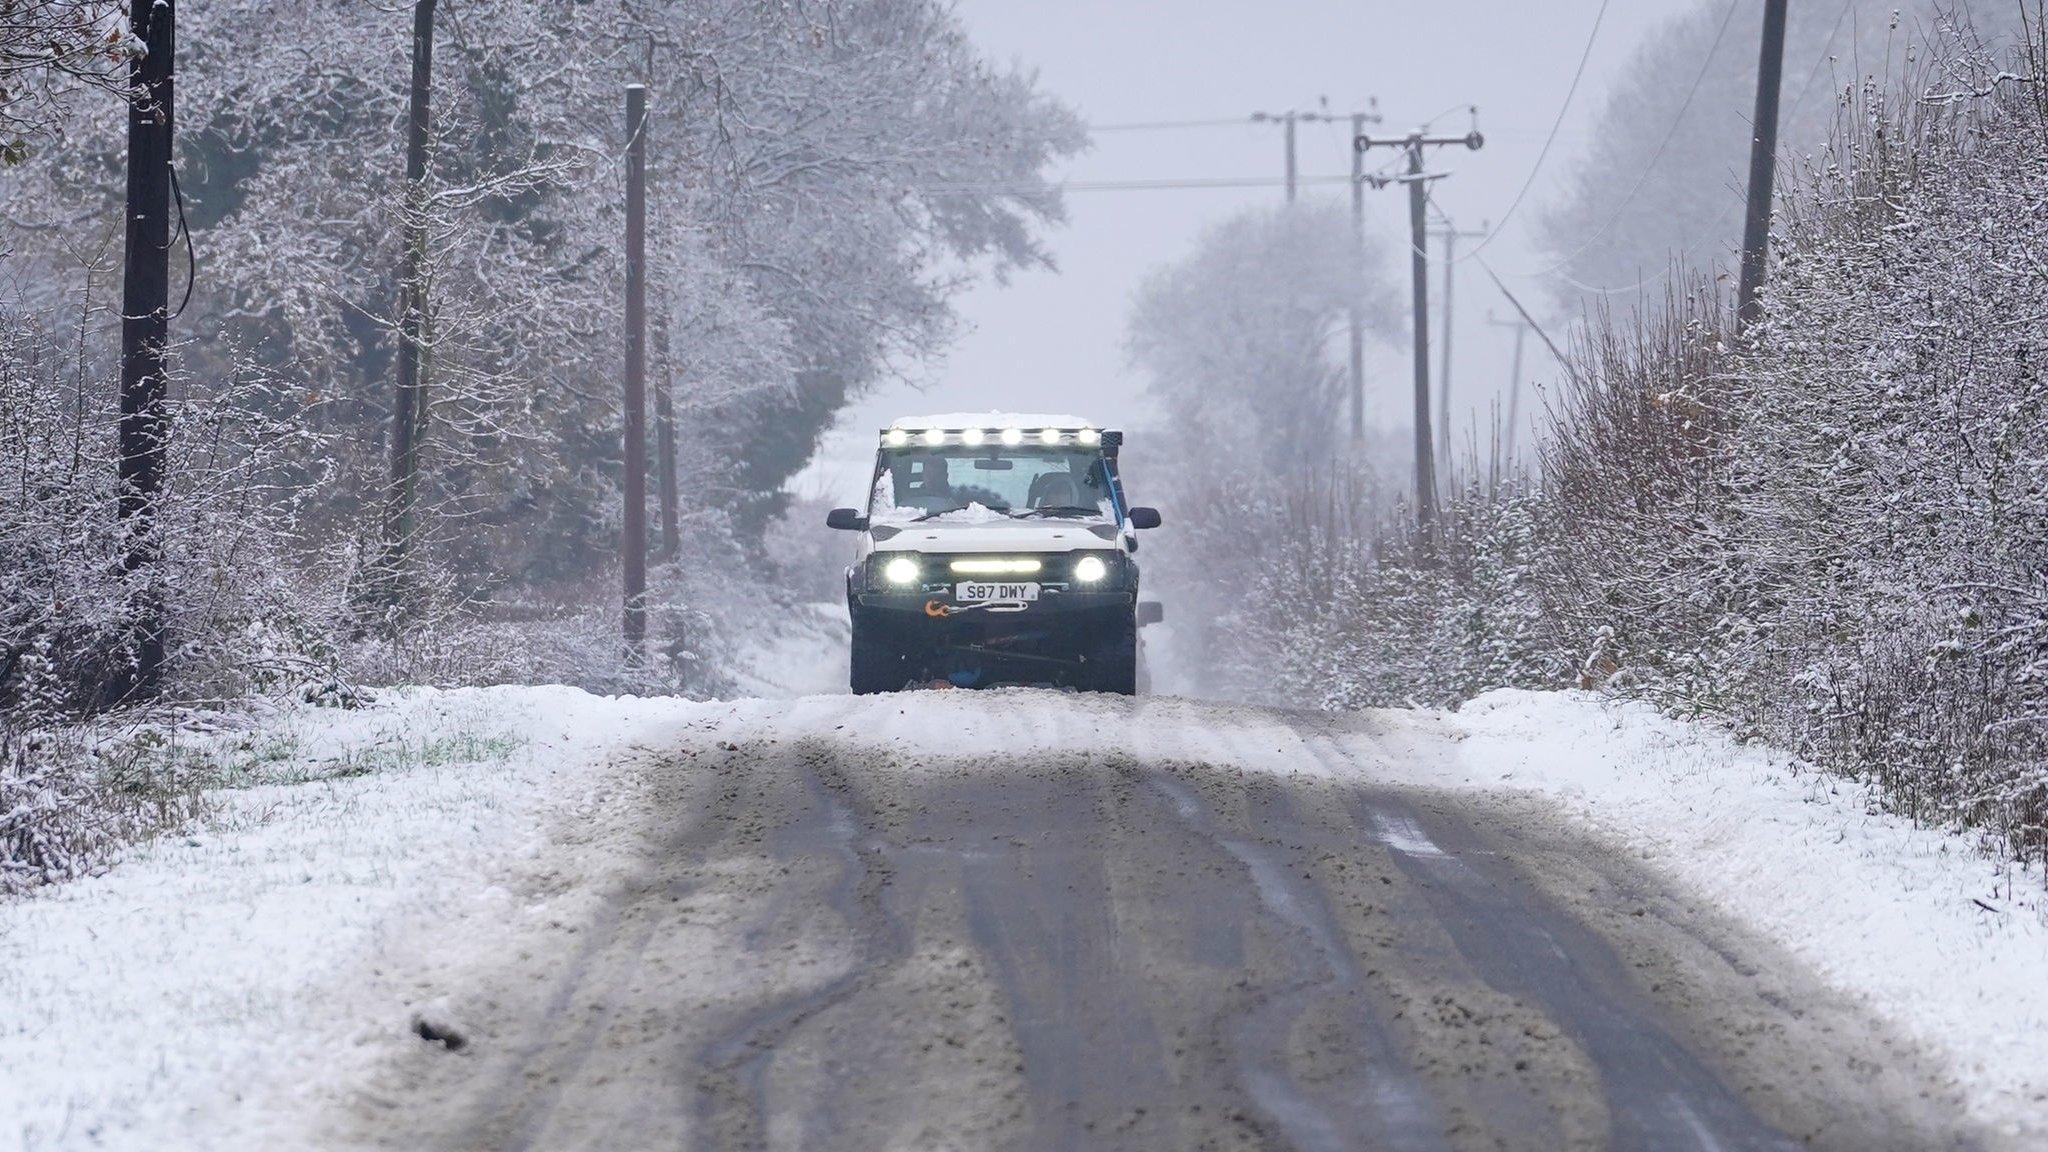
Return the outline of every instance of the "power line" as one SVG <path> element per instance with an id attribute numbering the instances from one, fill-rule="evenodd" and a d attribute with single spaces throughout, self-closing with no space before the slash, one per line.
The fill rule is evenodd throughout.
<path id="1" fill-rule="evenodd" d="M 1714 38 L 1680 106 L 1652 155 L 1638 175 L 1628 191 L 1595 232 L 1577 247 L 1547 267 L 1534 272 L 1523 274 L 1524 278 L 1540 277 L 1559 271 L 1601 239 L 1638 194 L 1675 136 L 1708 73 L 1741 0 L 1731 0 Z"/>
<path id="2" fill-rule="evenodd" d="M 1499 236 L 1531 190 L 1555 142 L 1582 82 L 1604 18 L 1612 0 L 1602 0 L 1570 85 L 1550 130 L 1526 180 L 1492 232 L 1463 258 L 1474 258 Z"/>
<path id="3" fill-rule="evenodd" d="M 1091 123 L 1083 125 L 1089 132 L 1115 132 L 1177 130 L 1233 126 L 1248 126 L 1253 122 L 1247 117 L 1229 118 L 1119 122 L 1111 123 Z"/>
<path id="4" fill-rule="evenodd" d="M 1081 180 L 1057 182 L 1047 185 L 1023 184 L 981 184 L 965 183 L 916 186 L 910 190 L 925 195 L 973 195 L 1011 193 L 1023 194 L 1048 188 L 1065 192 L 1241 189 L 1285 187 L 1285 177 L 1179 177 L 1169 178 L 1118 180 Z M 1297 176 L 1299 184 L 1326 185 L 1349 184 L 1353 178 L 1348 175 Z"/>
<path id="5" fill-rule="evenodd" d="M 1639 291 L 1669 273 L 1656 273 L 1644 276 L 1633 284 L 1605 287 L 1586 284 L 1561 271 L 1569 262 L 1597 241 L 1600 233 L 1552 265 L 1536 272 L 1510 275 L 1526 278 L 1555 274 L 1570 287 L 1585 293 L 1604 296 L 1623 295 Z M 1841 29 L 1855 5 L 1855 0 L 1844 0 L 1836 19 L 1799 92 L 1786 116 L 1789 120 L 1803 104 L 1818 78 L 1819 72 L 1830 59 Z M 1730 201 L 1716 216 L 1713 228 L 1695 240 L 1671 263 L 1681 266 L 1727 222 L 1740 201 Z M 1782 145 L 1777 163 L 1785 161 Z M 1614 221 L 1611 217 L 1601 230 L 1601 234 Z M 1626 204 L 1616 208 L 1616 217 Z"/>

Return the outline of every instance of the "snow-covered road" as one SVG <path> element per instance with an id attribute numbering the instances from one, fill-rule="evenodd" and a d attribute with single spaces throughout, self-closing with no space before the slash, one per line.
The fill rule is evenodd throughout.
<path id="1" fill-rule="evenodd" d="M 1752 752 L 1635 711 L 1572 696 L 1494 695 L 1458 714 L 1293 715 L 1231 705 L 1009 691 L 701 704 L 599 700 L 555 689 L 410 696 L 380 711 L 385 730 L 482 733 L 494 756 L 269 791 L 267 816 L 148 850 L 109 875 L 0 909 L 0 992 L 31 1014 L 0 1029 L 0 1114 L 18 1107 L 23 1148 L 1507 1148 L 2025 1148 L 2048 1132 L 2040 912 L 1949 839 L 1905 828 Z"/>

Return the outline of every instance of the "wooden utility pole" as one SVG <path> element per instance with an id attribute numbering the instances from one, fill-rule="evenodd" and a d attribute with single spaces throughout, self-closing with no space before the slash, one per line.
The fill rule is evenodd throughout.
<path id="1" fill-rule="evenodd" d="M 1354 285 L 1348 305 L 1351 437 L 1354 445 L 1362 444 L 1364 439 L 1364 356 L 1363 309 L 1360 294 Z M 1354 275 L 1362 275 L 1365 251 L 1364 208 L 1365 177 L 1363 151 L 1354 147 L 1352 151 L 1351 187 L 1353 266 Z M 1366 114 L 1353 114 L 1350 119 L 1353 140 L 1364 135 Z"/>
<path id="2" fill-rule="evenodd" d="M 1522 370 L 1525 339 L 1529 329 L 1528 324 L 1519 318 L 1508 320 L 1496 318 L 1489 312 L 1488 323 L 1496 327 L 1510 327 L 1514 329 L 1515 338 L 1510 381 L 1506 436 L 1504 451 L 1506 464 L 1511 468 L 1515 457 L 1519 417 L 1519 401 L 1522 384 Z"/>
<path id="3" fill-rule="evenodd" d="M 132 0 L 129 24 L 146 51 L 131 62 L 125 234 L 117 512 L 126 537 L 121 566 L 127 581 L 131 664 L 103 686 L 109 704 L 153 697 L 160 691 L 166 650 L 167 611 L 160 570 L 163 553 L 158 512 L 166 473 L 170 214 L 174 108 L 175 18 L 173 0 Z"/>
<path id="4" fill-rule="evenodd" d="M 1255 124 L 1273 123 L 1281 125 L 1284 131 L 1284 185 L 1286 202 L 1291 204 L 1297 201 L 1299 182 L 1298 167 L 1297 126 L 1301 123 L 1338 123 L 1346 117 L 1325 111 L 1306 111 L 1289 110 L 1281 113 L 1255 112 L 1249 118 Z M 1379 123 L 1381 118 L 1375 111 L 1350 115 L 1355 137 L 1365 122 Z M 1371 106 L 1377 108 L 1376 98 L 1371 101 Z M 1327 98 L 1321 102 L 1327 106 Z"/>
<path id="5" fill-rule="evenodd" d="M 423 441 L 428 411 L 424 367 L 428 307 L 427 262 L 427 170 L 431 120 L 432 59 L 436 0 L 416 0 L 413 13 L 412 67 L 407 127 L 406 171 L 402 211 L 402 255 L 396 385 L 392 410 L 388 482 L 382 527 L 384 554 L 376 573 L 377 599 L 387 611 L 402 604 L 407 595 L 413 547 L 418 534 L 417 507 Z"/>
<path id="6" fill-rule="evenodd" d="M 627 174 L 626 235 L 626 366 L 624 388 L 624 433 L 625 503 L 623 522 L 623 610 L 622 631 L 629 661 L 644 657 L 647 541 L 646 508 L 646 379 L 645 233 L 646 87 L 635 83 L 626 87 Z"/>
<path id="7" fill-rule="evenodd" d="M 657 469 L 662 561 L 673 561 L 679 552 L 679 501 L 674 410 L 672 401 L 673 373 L 667 350 L 667 324 L 657 324 L 658 366 L 656 378 L 656 440 L 658 456 Z"/>
<path id="8" fill-rule="evenodd" d="M 1788 0 L 1766 0 L 1758 71 L 1745 227 L 1738 292 L 1738 330 L 1746 329 L 1761 317 L 1761 292 L 1767 270 L 1769 233 L 1772 211 L 1782 69 Z"/>
<path id="9" fill-rule="evenodd" d="M 667 310 L 658 306 L 654 324 L 656 369 L 655 400 L 658 499 L 661 539 L 659 555 L 663 562 L 672 562 L 678 554 L 680 546 L 678 477 L 677 472 L 675 422 L 672 395 L 674 384 Z M 644 81 L 651 86 L 654 82 L 656 44 L 654 35 L 649 33 L 646 47 Z"/>
<path id="10" fill-rule="evenodd" d="M 1292 204 L 1297 200 L 1298 171 L 1297 166 L 1297 114 L 1290 110 L 1284 117 L 1285 154 L 1285 183 L 1287 203 Z"/>
<path id="11" fill-rule="evenodd" d="M 1484 136 L 1475 129 L 1464 136 L 1430 136 L 1417 132 L 1404 137 L 1355 136 L 1354 148 L 1361 152 L 1380 145 L 1404 148 L 1408 157 L 1408 173 L 1399 180 L 1409 185 L 1410 205 L 1414 375 L 1415 489 L 1418 523 L 1426 528 L 1433 523 L 1436 511 L 1436 483 L 1430 413 L 1428 298 L 1427 180 L 1435 179 L 1424 172 L 1424 148 L 1461 145 L 1476 151 L 1484 146 Z"/>
<path id="12" fill-rule="evenodd" d="M 1415 392 L 1415 485 L 1419 523 L 1427 525 L 1434 519 L 1436 488 L 1432 434 L 1430 426 L 1427 239 L 1426 230 L 1426 185 L 1423 167 L 1423 149 L 1419 139 L 1409 145 L 1409 176 L 1413 326 L 1413 353 Z"/>
<path id="13" fill-rule="evenodd" d="M 1454 311 L 1455 247 L 1459 238 L 1484 238 L 1487 234 L 1485 224 L 1477 231 L 1461 231 L 1446 218 L 1445 224 L 1437 232 L 1444 242 L 1442 304 L 1443 312 L 1440 358 L 1437 368 L 1437 423 L 1436 446 L 1439 458 L 1439 475 L 1447 475 L 1453 467 L 1453 454 L 1451 430 L 1451 379 Z"/>

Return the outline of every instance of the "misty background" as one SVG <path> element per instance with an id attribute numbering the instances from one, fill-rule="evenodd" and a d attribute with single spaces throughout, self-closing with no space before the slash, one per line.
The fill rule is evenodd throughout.
<path id="1" fill-rule="evenodd" d="M 1701 6 L 1688 0 L 1636 0 L 1608 5 L 1571 107 L 1557 119 L 1602 4 L 1597 0 L 1512 4 L 1473 0 L 1426 4 L 1319 0 L 1189 5 L 1150 0 L 1112 5 L 1073 0 L 1018 5 L 997 0 L 963 0 L 957 8 L 972 39 L 990 56 L 1036 70 L 1046 91 L 1073 106 L 1094 129 L 1089 151 L 1051 170 L 1054 179 L 1093 181 L 1254 177 L 1277 182 L 1266 188 L 1068 191 L 1066 224 L 1046 234 L 1056 266 L 976 286 L 959 300 L 963 331 L 943 361 L 849 407 L 816 463 L 794 483 L 804 495 L 857 495 L 871 461 L 871 432 L 899 414 L 982 408 L 1066 409 L 1110 425 L 1142 426 L 1154 413 L 1125 352 L 1125 328 L 1136 291 L 1150 269 L 1185 255 L 1203 229 L 1241 209 L 1283 203 L 1283 129 L 1249 120 L 1255 112 L 1367 110 L 1377 98 L 1382 134 L 1401 134 L 1428 121 L 1436 131 L 1463 133 L 1475 104 L 1486 148 L 1432 155 L 1432 170 L 1454 172 L 1432 193 L 1465 231 L 1493 221 L 1501 231 L 1485 255 L 1540 316 L 1560 313 L 1547 277 L 1517 276 L 1548 264 L 1538 223 L 1584 159 L 1614 82 L 1657 30 Z M 1455 272 L 1454 415 L 1463 429 L 1470 411 L 1486 413 L 1507 382 L 1514 334 L 1485 322 L 1511 310 L 1469 260 Z M 1408 427 L 1410 374 L 1404 338 L 1370 344 L 1367 384 L 1370 417 L 1386 427 Z M 1349 177 L 1348 125 L 1306 122 L 1296 129 L 1303 177 Z M 1407 199 L 1399 185 L 1366 194 L 1367 229 L 1397 243 L 1407 227 Z M 1185 129 L 1105 130 L 1121 124 L 1234 118 L 1242 124 Z M 1349 205 L 1348 186 L 1309 183 L 1300 195 Z M 1385 275 L 1406 285 L 1405 248 L 1384 245 Z M 1754 36 L 1729 50 L 1728 63 L 1754 74 Z M 1744 132 L 1747 104 L 1706 113 Z M 1532 339 L 1526 363 L 1530 375 L 1544 368 Z M 1395 152 L 1368 154 L 1368 171 L 1384 166 Z M 1558 138 L 1536 168 L 1554 124 Z"/>

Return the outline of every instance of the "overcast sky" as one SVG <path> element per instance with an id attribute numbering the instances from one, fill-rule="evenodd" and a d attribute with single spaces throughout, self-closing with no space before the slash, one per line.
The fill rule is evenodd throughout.
<path id="1" fill-rule="evenodd" d="M 1607 80 L 1642 37 L 1698 0 L 1616 0 L 1609 4 L 1580 87 L 1549 157 L 1535 168 L 1593 29 L 1598 0 L 960 0 L 959 11 L 972 36 L 992 58 L 1038 70 L 1044 89 L 1074 106 L 1092 124 L 1245 118 L 1241 125 L 1171 131 L 1105 131 L 1058 175 L 1073 181 L 1281 176 L 1284 152 L 1280 127 L 1249 122 L 1252 112 L 1297 109 L 1361 110 L 1376 96 L 1387 133 L 1402 133 L 1436 116 L 1432 131 L 1463 133 L 1475 104 L 1487 144 L 1482 151 L 1445 150 L 1431 166 L 1454 173 L 1433 194 L 1465 230 L 1501 221 L 1534 170 L 1536 182 L 1484 255 L 1533 309 L 1545 301 L 1541 282 L 1513 276 L 1540 266 L 1530 226 L 1577 159 L 1594 114 L 1605 104 Z M 1047 237 L 1059 267 L 978 288 L 959 303 L 967 328 L 954 352 L 917 384 L 888 386 L 850 409 L 825 459 L 798 481 L 801 491 L 858 491 L 869 463 L 872 431 L 898 414 L 995 408 L 1072 411 L 1109 425 L 1143 424 L 1143 382 L 1123 355 L 1123 329 L 1133 294 L 1149 270 L 1186 254 L 1205 227 L 1246 206 L 1283 200 L 1275 188 L 1238 190 L 1070 191 L 1067 224 Z M 1507 382 L 1512 333 L 1485 323 L 1511 311 L 1473 262 L 1457 268 L 1453 361 L 1454 416 L 1472 404 L 1484 408 Z M 1405 425 L 1410 366 L 1404 346 L 1377 349 L 1367 383 L 1370 409 L 1382 423 Z M 1298 144 L 1304 176 L 1348 176 L 1347 131 L 1333 125 L 1302 125 Z M 1391 187 L 1367 195 L 1367 226 L 1392 236 L 1406 228 L 1405 195 Z M 1349 198 L 1339 185 L 1303 188 L 1303 195 Z M 1542 369 L 1532 340 L 1527 377 Z M 1386 271 L 1406 288 L 1403 263 Z"/>

